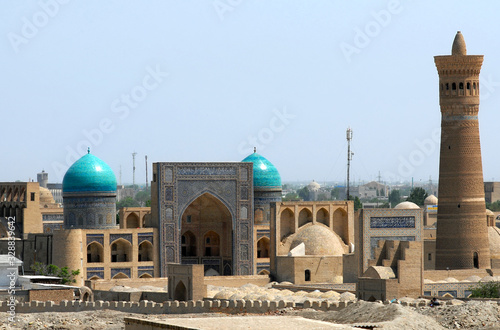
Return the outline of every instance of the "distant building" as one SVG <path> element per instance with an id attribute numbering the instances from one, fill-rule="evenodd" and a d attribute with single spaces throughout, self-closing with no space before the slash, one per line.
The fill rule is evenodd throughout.
<path id="1" fill-rule="evenodd" d="M 370 199 L 380 197 L 388 197 L 387 185 L 374 181 L 373 181 L 366 184 L 358 186 L 357 192 L 357 196 L 360 198 L 365 199 Z"/>
<path id="2" fill-rule="evenodd" d="M 62 204 L 63 201 L 62 196 L 62 184 L 60 183 L 48 183 L 48 173 L 43 170 L 41 171 L 43 172 L 37 173 L 37 182 L 39 183 L 40 187 L 48 189 L 51 193 L 55 203 Z"/>
<path id="3" fill-rule="evenodd" d="M 485 202 L 489 203 L 493 203 L 499 200 L 500 200 L 500 182 L 484 182 Z"/>

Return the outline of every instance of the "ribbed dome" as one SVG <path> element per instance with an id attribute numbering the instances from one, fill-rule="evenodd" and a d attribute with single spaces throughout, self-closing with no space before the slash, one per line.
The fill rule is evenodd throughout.
<path id="1" fill-rule="evenodd" d="M 305 255 L 317 255 L 340 256 L 344 254 L 345 246 L 339 237 L 333 232 L 324 226 L 318 225 L 312 225 L 303 229 L 296 235 L 291 244 L 290 249 L 291 250 L 302 243 L 305 245 Z"/>
<path id="2" fill-rule="evenodd" d="M 109 166 L 103 161 L 97 157 L 89 153 L 83 156 L 70 167 L 63 178 L 63 193 L 82 192 L 116 192 L 117 186 L 115 174 Z"/>
<path id="3" fill-rule="evenodd" d="M 319 190 L 321 186 L 319 185 L 321 184 L 319 184 L 313 180 L 310 184 L 309 182 L 308 189 L 311 191 L 315 191 Z"/>
<path id="4" fill-rule="evenodd" d="M 267 188 L 269 189 L 274 188 L 281 189 L 281 178 L 279 173 L 275 166 L 269 161 L 264 157 L 255 152 L 241 161 L 243 162 L 253 162 L 253 181 L 254 187 Z"/>
<path id="5" fill-rule="evenodd" d="M 438 203 L 438 198 L 434 195 L 432 194 L 427 197 L 426 197 L 424 201 L 424 205 L 437 205 Z"/>
<path id="6" fill-rule="evenodd" d="M 412 202 L 406 201 L 405 201 L 398 204 L 393 208 L 396 209 L 419 209 L 420 207 L 416 204 Z"/>
<path id="7" fill-rule="evenodd" d="M 54 204 L 55 202 L 55 201 L 52 194 L 49 189 L 43 187 L 39 187 L 40 194 L 39 201 L 40 204 Z"/>
<path id="8" fill-rule="evenodd" d="M 490 255 L 496 259 L 500 259 L 500 229 L 496 227 L 488 227 L 489 246 L 490 250 Z"/>

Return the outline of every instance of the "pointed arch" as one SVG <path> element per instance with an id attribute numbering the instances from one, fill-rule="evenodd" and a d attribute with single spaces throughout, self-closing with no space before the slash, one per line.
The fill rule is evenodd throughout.
<path id="1" fill-rule="evenodd" d="M 280 217 L 280 237 L 282 241 L 285 237 L 286 237 L 294 233 L 295 233 L 295 221 L 294 212 L 289 208 L 287 208 L 281 212 Z"/>
<path id="2" fill-rule="evenodd" d="M 186 301 L 187 299 L 187 291 L 186 287 L 182 281 L 179 281 L 175 288 L 174 293 L 173 299 L 179 301 Z"/>
<path id="3" fill-rule="evenodd" d="M 132 253 L 132 244 L 128 241 L 122 238 L 120 238 L 116 240 L 111 244 L 111 262 L 127 262 L 131 261 Z"/>
<path id="4" fill-rule="evenodd" d="M 94 241 L 87 245 L 87 263 L 97 263 L 104 262 L 104 258 L 103 247 L 100 243 Z"/>
<path id="5" fill-rule="evenodd" d="M 322 206 L 317 212 L 316 217 L 316 221 L 319 223 L 321 223 L 328 227 L 330 226 L 329 212 L 324 208 Z"/>
<path id="6" fill-rule="evenodd" d="M 234 219 L 234 213 L 232 208 L 230 204 L 223 198 L 217 193 L 213 191 L 210 189 L 206 189 L 194 196 L 187 202 L 185 204 L 181 209 L 179 213 L 180 214 L 179 223 L 180 224 L 182 223 L 184 215 L 187 209 L 197 200 L 203 197 L 204 196 L 217 200 L 217 201 L 225 206 L 231 217 L 231 219 Z"/>
<path id="7" fill-rule="evenodd" d="M 333 216 L 333 231 L 343 239 L 344 243 L 348 243 L 348 218 L 347 213 L 344 209 L 340 208 L 339 208 L 334 211 Z"/>
<path id="8" fill-rule="evenodd" d="M 261 270 L 258 274 L 259 275 L 269 275 L 270 273 L 268 270 L 264 269 L 265 270 Z"/>
<path id="9" fill-rule="evenodd" d="M 140 276 L 138 277 L 140 278 L 152 278 L 152 276 L 148 273 L 144 273 Z"/>
<path id="10" fill-rule="evenodd" d="M 220 271 L 224 259 L 230 261 L 233 257 L 233 251 L 232 247 L 234 227 L 233 215 L 225 202 L 217 196 L 208 192 L 203 192 L 188 205 L 180 216 L 181 225 L 180 232 L 184 234 L 179 237 L 181 249 L 181 262 L 184 260 L 189 263 L 196 263 L 201 264 L 208 258 L 212 259 L 211 264 L 214 265 L 219 264 L 217 270 Z"/>
<path id="11" fill-rule="evenodd" d="M 111 278 L 113 279 L 128 279 L 129 277 L 125 274 L 122 272 L 120 272 L 118 273 Z"/>
<path id="12" fill-rule="evenodd" d="M 126 217 L 125 228 L 140 228 L 140 223 L 139 216 L 134 212 L 132 212 Z"/>
<path id="13" fill-rule="evenodd" d="M 197 252 L 196 237 L 192 231 L 188 230 L 182 235 L 181 240 L 181 256 L 185 257 L 188 256 L 188 257 L 197 256 Z"/>
<path id="14" fill-rule="evenodd" d="M 139 245 L 138 252 L 138 261 L 140 262 L 153 261 L 153 247 L 151 243 L 149 241 L 145 240 Z"/>
<path id="15" fill-rule="evenodd" d="M 254 212 L 254 222 L 256 223 L 260 223 L 264 221 L 264 210 L 261 208 L 256 208 Z"/>
<path id="16" fill-rule="evenodd" d="M 257 258 L 269 258 L 270 256 L 270 240 L 268 237 L 264 236 L 257 241 Z"/>
<path id="17" fill-rule="evenodd" d="M 308 223 L 312 223 L 312 212 L 307 208 L 303 208 L 299 213 L 299 219 L 298 224 L 299 228 L 307 224 Z"/>
<path id="18" fill-rule="evenodd" d="M 214 231 L 208 231 L 204 236 L 204 240 L 203 238 L 204 244 L 204 256 L 210 257 L 213 256 L 219 256 L 220 254 L 220 236 Z"/>

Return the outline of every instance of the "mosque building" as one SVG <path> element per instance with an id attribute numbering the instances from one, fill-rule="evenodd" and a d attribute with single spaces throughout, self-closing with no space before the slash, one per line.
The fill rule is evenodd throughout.
<path id="1" fill-rule="evenodd" d="M 124 220 L 119 227 L 116 223 L 116 178 L 111 168 L 102 160 L 91 154 L 90 151 L 74 163 L 65 174 L 63 181 L 64 220 L 64 229 L 54 231 L 53 248 L 53 256 L 54 264 L 80 270 L 80 275 L 76 282 L 81 283 L 85 280 L 94 279 L 143 278 L 159 276 L 155 266 L 158 260 L 153 244 L 157 243 L 157 230 L 153 228 L 126 228 Z"/>

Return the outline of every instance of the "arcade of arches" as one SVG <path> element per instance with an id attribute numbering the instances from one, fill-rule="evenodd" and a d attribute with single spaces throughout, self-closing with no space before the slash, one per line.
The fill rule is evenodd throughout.
<path id="1" fill-rule="evenodd" d="M 317 201 L 313 202 L 283 202 L 275 205 L 272 221 L 276 222 L 275 244 L 277 255 L 287 255 L 293 237 L 304 229 L 311 225 L 319 225 L 327 228 L 339 236 L 346 245 L 354 242 L 354 211 L 352 207 L 344 201 L 337 201 L 326 202 Z"/>
<path id="2" fill-rule="evenodd" d="M 209 193 L 205 193 L 197 198 L 187 207 L 182 216 L 181 229 L 181 257 L 182 263 L 197 264 L 205 264 L 205 272 L 210 271 L 210 274 L 218 274 L 231 275 L 232 255 L 232 217 L 227 207 L 218 199 Z"/>

